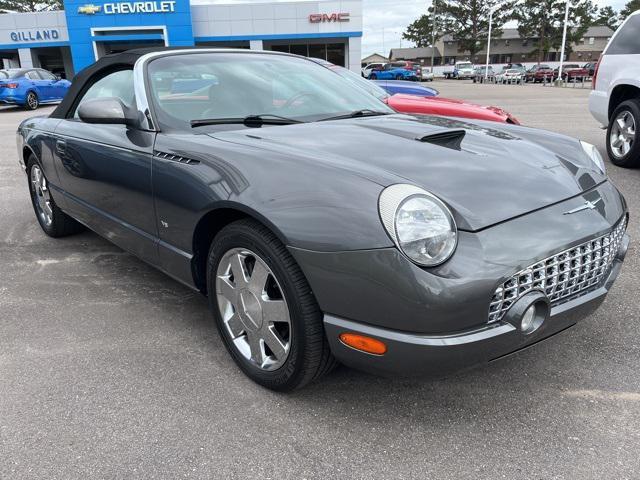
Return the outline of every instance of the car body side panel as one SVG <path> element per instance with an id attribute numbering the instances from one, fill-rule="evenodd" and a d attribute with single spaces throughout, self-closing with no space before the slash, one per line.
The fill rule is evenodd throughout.
<path id="1" fill-rule="evenodd" d="M 324 253 L 300 249 L 290 249 L 301 266 L 322 309 L 325 313 L 359 322 L 402 331 L 428 333 L 442 333 L 460 331 L 487 323 L 489 303 L 497 286 L 517 272 L 543 259 L 608 232 L 625 215 L 626 207 L 624 200 L 611 183 L 607 182 L 596 189 L 556 205 L 504 223 L 478 233 L 460 232 L 457 250 L 450 260 L 435 268 L 421 268 L 412 263 L 396 248 L 351 252 Z M 602 197 L 596 209 L 583 211 L 568 215 L 564 213 Z"/>
<path id="2" fill-rule="evenodd" d="M 77 219 L 121 247 L 152 263 L 157 262 L 157 230 L 151 185 L 151 162 L 155 133 L 129 129 L 122 125 L 85 124 L 77 120 L 60 120 L 55 132 L 54 162 L 59 175 L 61 186 L 65 193 L 68 210 Z"/>
<path id="3" fill-rule="evenodd" d="M 235 208 L 268 222 L 285 243 L 299 247 L 331 251 L 389 247 L 392 243 L 382 226 L 378 214 L 378 197 L 382 187 L 370 180 L 321 163 L 313 163 L 313 158 L 292 158 L 285 153 L 263 152 L 262 159 L 255 147 L 241 145 L 214 139 L 207 135 L 171 134 L 158 134 L 154 150 L 191 159 L 197 163 L 187 164 L 154 157 L 153 185 L 158 219 L 161 226 L 163 221 L 169 227 L 160 227 L 160 241 L 187 254 L 192 254 L 192 233 L 199 220 L 207 213 L 218 208 Z M 246 134 L 259 135 L 250 128 Z"/>

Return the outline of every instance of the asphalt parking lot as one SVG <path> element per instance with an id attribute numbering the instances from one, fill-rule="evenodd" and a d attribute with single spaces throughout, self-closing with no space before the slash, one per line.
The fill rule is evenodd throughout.
<path id="1" fill-rule="evenodd" d="M 609 165 L 609 175 L 626 196 L 632 216 L 629 232 L 633 240 L 622 274 L 602 308 L 589 319 L 549 341 L 486 367 L 441 380 L 383 379 L 341 367 L 320 382 L 292 394 L 276 394 L 255 385 L 237 369 L 225 351 L 207 311 L 205 299 L 90 232 L 55 241 L 40 231 L 30 204 L 25 177 L 17 164 L 14 135 L 18 122 L 31 114 L 9 106 L 0 111 L 0 438 L 0 479 L 148 478 L 367 478 L 495 479 L 637 478 L 640 470 L 640 322 L 638 242 L 640 229 L 635 212 L 640 212 L 640 170 L 623 170 Z M 598 146 L 604 154 L 604 135 L 587 110 L 588 89 L 479 85 L 464 81 L 433 82 L 442 95 L 506 108 L 527 125 L 573 135 Z"/>

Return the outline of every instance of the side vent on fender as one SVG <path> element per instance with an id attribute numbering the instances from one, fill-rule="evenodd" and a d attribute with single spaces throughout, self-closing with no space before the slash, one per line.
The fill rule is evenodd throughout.
<path id="1" fill-rule="evenodd" d="M 162 159 L 190 165 L 199 164 L 200 162 L 196 160 L 181 156 L 167 153 L 165 152 L 155 151 L 154 156 Z"/>
<path id="2" fill-rule="evenodd" d="M 461 150 L 461 144 L 467 131 L 460 129 L 458 130 L 450 130 L 435 133 L 416 138 L 419 142 L 429 143 L 459 151 Z"/>

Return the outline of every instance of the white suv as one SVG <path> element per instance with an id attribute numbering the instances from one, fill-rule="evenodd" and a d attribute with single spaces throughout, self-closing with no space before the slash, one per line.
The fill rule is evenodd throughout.
<path id="1" fill-rule="evenodd" d="M 606 144 L 609 157 L 613 164 L 624 167 L 640 167 L 640 141 L 636 141 L 636 130 L 640 123 L 640 10 L 632 14 L 619 28 L 610 41 L 597 65 L 593 78 L 593 89 L 589 98 L 589 107 L 593 117 L 607 129 Z"/>

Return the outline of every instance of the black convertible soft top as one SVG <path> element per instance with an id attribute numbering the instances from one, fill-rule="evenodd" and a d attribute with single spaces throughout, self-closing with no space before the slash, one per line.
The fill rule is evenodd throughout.
<path id="1" fill-rule="evenodd" d="M 107 55 L 101 58 L 93 64 L 82 70 L 73 77 L 72 84 L 69 89 L 63 100 L 58 106 L 50 115 L 51 118 L 67 118 L 74 105 L 76 100 L 95 79 L 106 75 L 114 71 L 128 68 L 132 68 L 136 61 L 142 56 L 148 53 L 166 50 L 174 50 L 178 49 L 182 50 L 190 47 L 151 47 L 147 48 L 135 49 L 120 53 Z"/>

